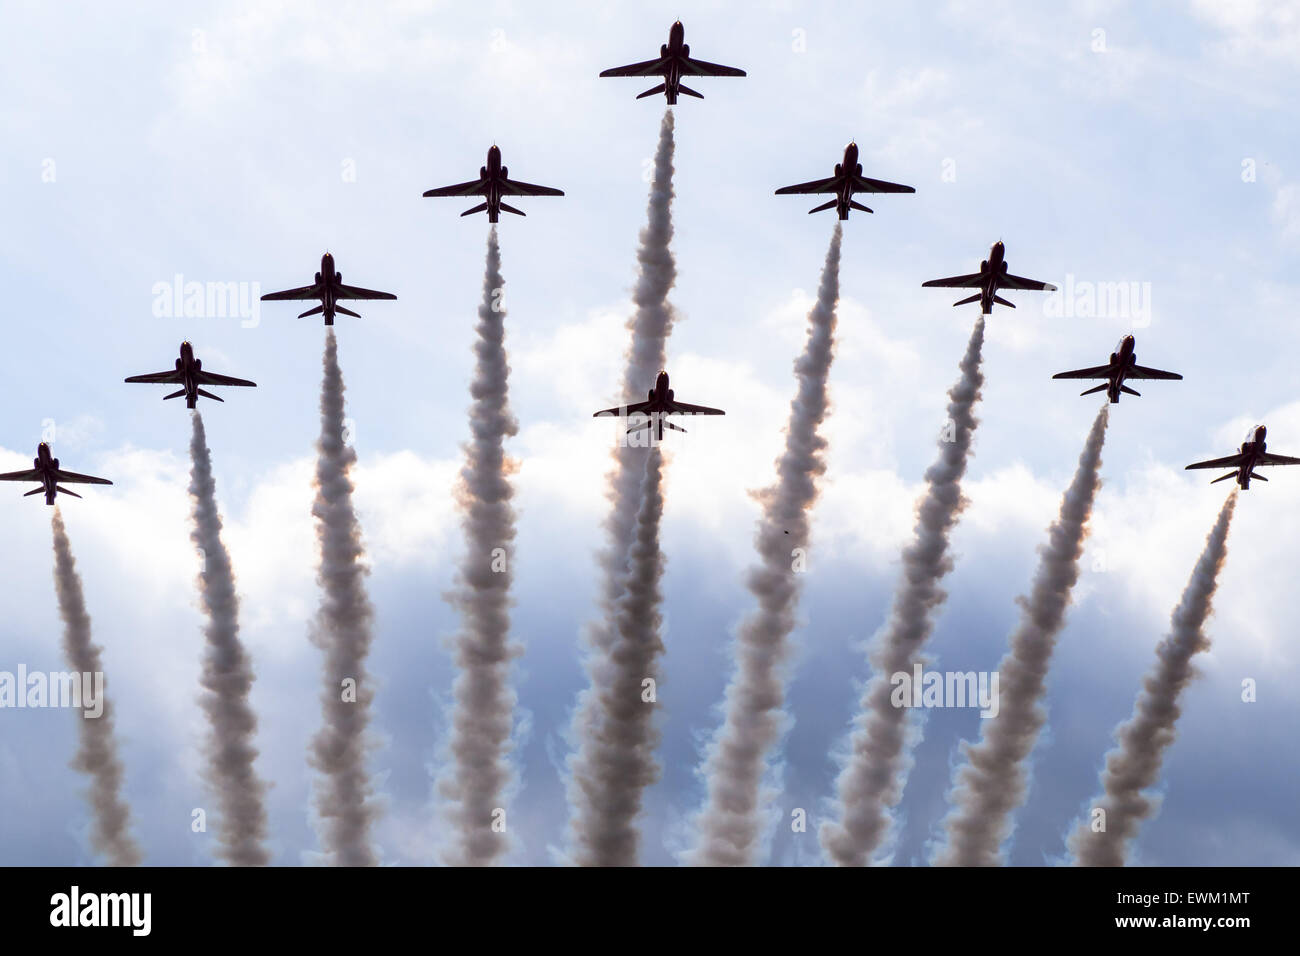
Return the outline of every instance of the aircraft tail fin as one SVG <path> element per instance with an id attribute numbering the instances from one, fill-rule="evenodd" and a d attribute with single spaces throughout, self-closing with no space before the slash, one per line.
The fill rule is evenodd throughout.
<path id="1" fill-rule="evenodd" d="M 200 388 L 201 389 L 197 389 L 197 394 L 200 396 L 222 402 L 224 402 L 224 399 L 217 395 Z"/>
<path id="2" fill-rule="evenodd" d="M 953 303 L 954 306 L 958 306 L 976 302 L 980 300 L 982 293 L 977 293 L 973 295 Z"/>
<path id="3" fill-rule="evenodd" d="M 44 487 L 39 487 L 23 494 L 24 497 L 40 494 L 44 492 Z"/>
<path id="4" fill-rule="evenodd" d="M 1234 478 L 1236 477 L 1237 473 L 1235 472 L 1229 472 L 1229 473 L 1211 481 L 1211 484 Z"/>
<path id="5" fill-rule="evenodd" d="M 167 400 L 175 398 L 184 396 L 186 392 L 185 388 L 164 396 L 164 400 Z"/>
<path id="6" fill-rule="evenodd" d="M 526 215 L 524 212 L 503 202 L 500 205 L 501 210 L 522 216 Z"/>
<path id="7" fill-rule="evenodd" d="M 647 90 L 636 97 L 638 99 L 665 92 L 666 86 L 665 84 L 660 84 L 648 90 Z"/>
<path id="8" fill-rule="evenodd" d="M 462 217 L 484 211 L 488 208 L 486 201 L 461 213 Z"/>
<path id="9" fill-rule="evenodd" d="M 1133 389 L 1126 385 L 1121 385 L 1120 390 L 1125 393 L 1140 397 L 1141 393 Z"/>
<path id="10" fill-rule="evenodd" d="M 809 210 L 809 214 L 827 210 L 834 208 L 837 204 L 837 200 L 833 199 L 828 202 Z"/>
<path id="11" fill-rule="evenodd" d="M 335 308 L 336 312 L 354 317 L 360 318 L 359 314 L 336 303 Z"/>
<path id="12" fill-rule="evenodd" d="M 992 300 L 996 303 L 1012 308 L 1016 308 L 1015 307 L 1014 303 L 1004 299 L 1000 296 L 994 295 Z"/>
<path id="13" fill-rule="evenodd" d="M 59 493 L 65 494 L 75 498 L 81 498 L 82 496 L 65 488 L 61 486 L 56 486 L 56 491 Z"/>
<path id="14" fill-rule="evenodd" d="M 685 94 L 699 98 L 704 98 L 702 94 L 683 85 L 679 84 L 678 88 L 679 92 Z"/>
<path id="15" fill-rule="evenodd" d="M 323 304 L 298 315 L 298 318 L 308 317 L 313 315 L 320 314 L 325 310 Z"/>
<path id="16" fill-rule="evenodd" d="M 850 208 L 869 213 L 873 213 L 873 210 L 851 199 L 849 203 Z"/>
<path id="17" fill-rule="evenodd" d="M 1104 383 L 1080 393 L 1080 397 L 1101 392 L 1109 388 L 1109 383 Z"/>

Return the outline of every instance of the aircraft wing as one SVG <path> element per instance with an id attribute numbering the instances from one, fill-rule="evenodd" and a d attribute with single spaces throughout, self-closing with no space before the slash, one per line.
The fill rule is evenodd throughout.
<path id="1" fill-rule="evenodd" d="M 1108 364 L 1105 365 L 1063 372 L 1052 375 L 1053 379 L 1087 379 L 1110 378 L 1114 367 Z M 1129 377 L 1134 377 L 1130 371 Z"/>
<path id="2" fill-rule="evenodd" d="M 502 194 L 507 195 L 530 196 L 564 196 L 563 191 L 556 188 L 536 185 L 507 179 L 503 182 Z"/>
<path id="3" fill-rule="evenodd" d="M 855 174 L 853 178 L 854 190 L 858 192 L 883 193 L 915 193 L 915 187 L 865 177 Z"/>
<path id="4" fill-rule="evenodd" d="M 106 479 L 60 470 L 55 471 L 56 481 L 60 482 L 110 485 L 113 483 Z"/>
<path id="5" fill-rule="evenodd" d="M 1269 452 L 1265 452 L 1261 459 L 1257 463 L 1257 465 L 1295 465 L 1300 464 L 1300 458 L 1278 455 Z"/>
<path id="6" fill-rule="evenodd" d="M 1235 468 L 1240 466 L 1243 460 L 1243 455 L 1239 453 L 1231 456 L 1195 463 L 1186 466 L 1185 470 L 1229 468 Z"/>
<path id="7" fill-rule="evenodd" d="M 1008 274 L 1003 274 L 998 281 L 999 286 L 1008 289 L 1017 289 L 1031 291 L 1054 291 L 1057 287 L 1049 283 Z"/>
<path id="8" fill-rule="evenodd" d="M 182 373 L 177 370 L 171 370 L 162 372 L 152 373 L 128 377 L 124 381 L 127 383 L 177 383 L 182 381 Z"/>
<path id="9" fill-rule="evenodd" d="M 202 384 L 226 386 L 243 386 L 256 387 L 254 382 L 210 372 L 201 369 L 196 375 L 197 381 Z"/>
<path id="10" fill-rule="evenodd" d="M 40 473 L 34 470 L 23 471 L 0 474 L 0 481 L 10 481 L 23 482 L 40 481 L 41 477 Z"/>
<path id="11" fill-rule="evenodd" d="M 443 187 L 434 188 L 424 192 L 422 197 L 449 197 L 481 195 L 485 181 L 481 178 L 477 180 Z"/>
<path id="12" fill-rule="evenodd" d="M 976 288 L 981 288 L 983 284 L 983 273 L 975 273 L 966 275 L 930 280 L 922 283 L 922 287 Z"/>
<path id="13" fill-rule="evenodd" d="M 775 195 L 802 194 L 815 194 L 836 192 L 840 179 L 836 177 L 818 180 L 779 188 L 775 191 Z"/>
<path id="14" fill-rule="evenodd" d="M 667 57 L 660 57 L 655 59 L 608 69 L 601 72 L 599 77 L 630 77 L 664 75 L 666 69 Z"/>
<path id="15" fill-rule="evenodd" d="M 293 300 L 311 300 L 321 298 L 322 289 L 318 283 L 312 285 L 283 291 L 265 294 L 261 296 L 261 300 L 266 301 Z"/>
<path id="16" fill-rule="evenodd" d="M 745 70 L 690 58 L 683 57 L 680 62 L 682 75 L 713 76 L 746 76 Z"/>
<path id="17" fill-rule="evenodd" d="M 1127 372 L 1126 378 L 1133 379 L 1182 380 L 1183 376 L 1177 373 L 1136 365 Z"/>
<path id="18" fill-rule="evenodd" d="M 599 417 L 622 416 L 637 413 L 645 413 L 649 407 L 650 402 L 646 401 L 641 401 L 622 406 L 602 410 L 593 414 L 593 417 Z"/>
<path id="19" fill-rule="evenodd" d="M 725 415 L 724 411 L 719 409 L 682 402 L 673 400 L 673 412 L 678 413 L 704 415 Z"/>
<path id="20" fill-rule="evenodd" d="M 336 299 L 371 299 L 393 300 L 397 298 L 394 294 L 345 285 L 340 285 L 335 294 Z"/>

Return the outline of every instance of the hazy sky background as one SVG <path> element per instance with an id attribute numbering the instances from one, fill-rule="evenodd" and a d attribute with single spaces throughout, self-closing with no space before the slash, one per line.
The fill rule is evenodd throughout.
<path id="1" fill-rule="evenodd" d="M 433 809 L 431 774 L 442 763 L 456 618 L 444 601 L 462 544 L 450 487 L 461 460 L 486 228 L 484 217 L 457 218 L 473 201 L 421 199 L 424 189 L 473 178 L 494 141 L 515 178 L 564 188 L 565 198 L 523 200 L 501 228 L 520 519 L 515 574 L 520 789 L 508 804 L 515 862 L 548 863 L 564 839 L 563 765 L 574 698 L 583 685 L 580 633 L 592 616 L 611 424 L 589 416 L 617 398 L 648 174 L 664 99 L 633 99 L 654 81 L 596 78 L 600 69 L 652 57 L 679 16 L 695 56 L 747 69 L 746 79 L 701 79 L 677 110 L 676 310 L 668 364 L 679 397 L 728 410 L 668 439 L 662 781 L 649 793 L 643 859 L 671 864 L 704 791 L 694 771 L 731 669 L 730 633 L 752 602 L 743 584 L 758 508 L 747 492 L 771 483 L 807 313 L 834 220 L 809 197 L 773 197 L 774 187 L 825 176 L 855 138 L 866 175 L 915 185 L 915 196 L 878 196 L 846 224 L 829 456 L 801 609 L 769 863 L 819 863 L 815 832 L 795 836 L 783 822 L 796 806 L 820 820 L 867 668 L 862 645 L 882 624 L 975 308 L 921 281 L 971 271 L 1001 237 L 1012 272 L 1049 281 L 1150 283 L 1150 316 L 1050 316 L 1044 296 L 1020 292 L 988 322 L 984 393 L 948 600 L 929 649 L 945 670 L 994 669 L 1099 400 L 1051 373 L 1104 362 L 1119 336 L 1134 330 L 1140 362 L 1183 372 L 1184 383 L 1148 383 L 1114 411 L 1085 567 L 1049 679 L 1049 719 L 1010 853 L 1014 864 L 1056 863 L 1138 687 L 1229 485 L 1181 469 L 1190 461 L 1229 454 L 1258 421 L 1276 452 L 1300 454 L 1295 260 L 1300 249 L 1299 6 L 1296 2 L 859 4 L 853 3 L 317 3 L 252 1 L 185 5 L 6 4 L 0 51 L 0 269 L 7 311 L 0 353 L 0 471 L 26 467 L 50 423 L 63 466 L 115 480 L 62 504 L 115 701 L 136 831 L 150 864 L 209 864 L 215 833 L 191 834 L 191 810 L 214 805 L 199 773 L 205 721 L 195 699 L 202 642 L 188 514 L 188 414 L 159 387 L 122 385 L 124 376 L 169 368 L 184 337 L 209 369 L 258 381 L 203 409 L 257 682 L 253 696 L 277 864 L 313 861 L 306 744 L 319 725 L 319 652 L 306 637 L 318 599 L 311 501 L 323 327 L 293 303 L 266 303 L 258 320 L 155 316 L 156 282 L 260 282 L 260 293 L 307 284 L 327 248 L 349 283 L 396 292 L 399 301 L 364 303 L 336 326 L 360 466 L 355 474 L 377 613 L 374 774 L 388 808 L 375 833 L 385 863 L 428 864 L 445 834 Z M 1240 502 L 1202 666 L 1162 776 L 1163 808 L 1136 841 L 1140 863 L 1300 864 L 1295 562 L 1300 553 L 1300 474 L 1273 468 Z M 0 863 L 91 863 L 72 717 L 62 710 L 0 710 Z M 52 577 L 48 508 L 0 488 L 0 670 L 64 668 Z M 978 716 L 972 710 L 931 712 L 906 793 L 895 863 L 920 863 L 942 813 L 958 740 L 978 735 Z M 1258 681 L 1258 703 L 1240 701 L 1243 679 Z"/>

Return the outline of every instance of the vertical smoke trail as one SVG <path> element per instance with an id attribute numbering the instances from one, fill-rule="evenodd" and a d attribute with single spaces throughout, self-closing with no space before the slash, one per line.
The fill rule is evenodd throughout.
<path id="1" fill-rule="evenodd" d="M 569 800 L 572 810 L 569 857 L 591 866 L 608 859 L 606 848 L 626 845 L 626 813 L 610 817 L 595 795 L 611 793 L 622 785 L 623 766 L 618 756 L 601 743 L 616 663 L 611 658 L 618 635 L 619 603 L 627 588 L 628 567 L 642 504 L 642 485 L 650 467 L 646 448 L 615 446 L 607 496 L 612 507 L 605 523 L 608 543 L 598 560 L 604 580 L 600 598 L 601 618 L 588 629 L 589 650 L 586 665 L 591 686 L 580 695 L 573 722 L 578 751 L 570 756 Z M 627 323 L 631 336 L 622 388 L 623 400 L 647 390 L 659 369 L 665 366 L 666 342 L 675 318 L 668 299 L 677 274 L 670 246 L 673 233 L 671 206 L 673 198 L 674 117 L 671 109 L 666 110 L 661 124 L 645 225 L 639 236 L 637 281 L 634 291 L 635 313 Z"/>
<path id="2" fill-rule="evenodd" d="M 600 707 L 600 724 L 585 742 L 575 777 L 582 790 L 585 827 L 577 834 L 577 860 L 584 865 L 629 866 L 637 863 L 639 835 L 636 825 L 644 790 L 658 779 L 659 767 L 653 755 L 659 739 L 653 723 L 655 702 L 644 697 L 646 678 L 658 681 L 656 666 L 663 647 L 660 636 L 663 559 L 659 544 L 659 532 L 663 509 L 661 452 L 653 447 L 645 459 L 642 501 L 635 527 L 625 591 L 615 608 L 615 639 L 593 679 Z M 603 773 L 591 772 L 591 768 L 601 768 Z"/>
<path id="3" fill-rule="evenodd" d="M 1047 717 L 1041 705 L 1050 658 L 1079 572 L 1078 565 L 1096 492 L 1100 485 L 1099 470 L 1110 405 L 1104 404 L 1093 423 L 1072 482 L 1062 499 L 1059 515 L 1049 530 L 1049 543 L 1040 550 L 1040 562 L 1029 598 L 1018 599 L 1023 614 L 999 667 L 1001 693 L 998 716 L 983 720 L 979 744 L 963 743 L 961 749 L 968 762 L 958 770 L 949 798 L 952 808 L 945 820 L 946 844 L 937 850 L 931 862 L 937 865 L 996 865 L 1000 862 L 999 849 L 1009 834 L 1011 813 L 1022 803 L 1026 793 L 1026 760 Z"/>
<path id="4" fill-rule="evenodd" d="M 271 858 L 263 843 L 267 829 L 267 816 L 264 806 L 265 785 L 253 768 L 257 752 L 253 744 L 257 722 L 248 700 L 254 678 L 252 666 L 239 639 L 238 602 L 230 556 L 221 538 L 222 522 L 217 509 L 211 459 L 201 413 L 192 412 L 191 471 L 190 491 L 194 524 L 190 539 L 201 550 L 204 568 L 197 581 L 208 622 L 205 631 L 207 646 L 200 681 L 203 690 L 200 701 L 209 721 L 211 733 L 206 749 L 209 782 L 215 787 L 220 811 L 220 845 L 218 855 L 233 865 L 248 866 L 268 865 Z"/>
<path id="5" fill-rule="evenodd" d="M 504 439 L 517 433 L 518 425 L 508 405 L 508 367 L 504 341 L 504 317 L 499 298 L 503 286 L 496 226 L 489 230 L 482 302 L 478 310 L 476 365 L 471 387 L 470 425 L 472 434 L 461 473 L 460 501 L 467 547 L 456 592 L 450 597 L 462 615 L 462 631 L 458 639 L 457 661 L 460 671 L 454 686 L 455 704 L 451 745 L 455 766 L 439 780 L 439 791 L 449 803 L 458 843 L 444 854 L 449 865 L 489 865 L 508 848 L 504 832 L 493 831 L 493 818 L 512 775 L 505 756 L 510 737 L 515 696 L 507 683 L 513 651 L 509 643 L 511 574 L 508 554 L 515 538 L 515 518 Z"/>
<path id="6" fill-rule="evenodd" d="M 890 677 L 897 672 L 911 673 L 922 646 L 932 632 L 935 614 L 947 596 L 938 584 L 953 567 L 948 551 L 950 533 L 965 503 L 960 488 L 967 465 L 977 420 L 972 412 L 984 380 L 980 365 L 985 323 L 982 314 L 976 322 L 960 367 L 961 377 L 949 392 L 948 417 L 954 431 L 939 440 L 939 459 L 926 471 L 927 490 L 918 505 L 913 541 L 902 551 L 902 577 L 887 626 L 874 643 L 870 656 L 873 675 L 865 690 L 851 743 L 851 754 L 838 779 L 839 822 L 824 824 L 818 835 L 826 852 L 839 865 L 867 865 L 890 831 L 890 809 L 898 804 L 912 757 L 903 751 L 908 744 L 908 709 L 892 706 Z"/>
<path id="7" fill-rule="evenodd" d="M 740 626 L 735 645 L 737 668 L 725 696 L 725 718 L 706 759 L 708 794 L 698 820 L 697 844 L 686 857 L 695 865 L 754 865 L 761 833 L 760 788 L 767 755 L 779 735 L 784 719 L 784 663 L 788 653 L 787 640 L 794 627 L 799 588 L 792 556 L 808 549 L 810 511 L 817 494 L 816 479 L 826 468 L 821 454 L 827 442 L 817 431 L 827 411 L 827 381 L 833 355 L 841 237 L 841 227 L 837 221 L 825 262 L 816 303 L 809 315 L 810 326 L 804 351 L 795 364 L 799 390 L 791 405 L 784 452 L 777 462 L 778 482 L 762 494 L 763 514 L 755 540 L 762 564 L 750 570 L 747 583 L 759 606 Z"/>
<path id="8" fill-rule="evenodd" d="M 105 681 L 102 711 L 98 717 L 89 717 L 78 711 L 79 747 L 71 767 L 92 777 L 88 794 L 93 815 L 92 844 L 114 866 L 135 866 L 141 863 L 141 852 L 129 831 L 129 809 L 123 797 L 123 766 L 118 755 L 113 723 L 111 702 L 107 698 Z M 84 596 L 60 510 L 56 505 L 52 518 L 53 545 L 55 557 L 54 576 L 61 617 L 64 623 L 64 650 L 72 671 L 82 675 L 102 674 L 101 649 L 91 641 L 91 622 L 86 610 Z"/>
<path id="9" fill-rule="evenodd" d="M 333 327 L 328 329 L 324 353 L 321 401 L 321 426 L 313 508 L 321 554 L 318 579 L 323 596 L 311 638 L 325 652 L 322 706 L 324 725 L 311 744 L 311 764 L 326 776 L 315 800 L 325 828 L 323 843 L 335 866 L 377 865 L 378 860 L 369 840 L 369 826 L 375 811 L 367 803 L 371 788 L 366 768 L 369 714 L 373 693 L 364 665 L 372 638 L 373 610 L 366 591 L 360 528 L 353 505 L 350 470 L 356 459 L 355 450 L 345 441 L 344 388 Z"/>
<path id="10" fill-rule="evenodd" d="M 1117 728 L 1115 735 L 1118 745 L 1108 753 L 1100 780 L 1105 794 L 1091 805 L 1105 809 L 1105 832 L 1092 832 L 1089 819 L 1081 822 L 1067 842 L 1076 866 L 1124 866 L 1128 848 L 1142 821 L 1150 817 L 1158 804 L 1141 793 L 1156 784 L 1165 752 L 1175 739 L 1175 725 L 1180 715 L 1179 696 L 1194 676 L 1191 657 L 1210 646 L 1204 628 L 1227 552 L 1226 541 L 1237 497 L 1235 488 L 1222 508 L 1179 603 L 1171 617 L 1171 631 L 1156 649 L 1157 663 L 1145 679 L 1131 718 Z"/>

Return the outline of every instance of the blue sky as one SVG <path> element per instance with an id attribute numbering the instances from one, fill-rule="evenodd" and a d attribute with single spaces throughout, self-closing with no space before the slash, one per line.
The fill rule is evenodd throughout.
<path id="1" fill-rule="evenodd" d="M 922 280 L 971 271 L 1000 237 L 1013 272 L 1055 282 L 1150 284 L 1150 317 L 1058 316 L 1028 292 L 989 320 L 981 421 L 933 655 L 945 669 L 993 669 L 1097 404 L 1050 373 L 1102 362 L 1122 333 L 1135 331 L 1140 362 L 1183 372 L 1184 383 L 1153 383 L 1113 415 L 1084 571 L 1049 680 L 1049 728 L 1034 756 L 1034 784 L 1009 853 L 1017 865 L 1056 862 L 1161 635 L 1224 495 L 1182 465 L 1226 453 L 1260 420 L 1275 451 L 1300 454 L 1295 323 L 1300 193 L 1293 105 L 1300 62 L 1300 10 L 1295 2 L 945 3 L 868 8 L 855 3 L 408 3 L 141 4 L 128 16 L 98 5 L 10 4 L 0 54 L 7 103 L 0 115 L 0 267 L 8 312 L 0 358 L 0 470 L 23 468 L 51 422 L 63 464 L 116 482 L 63 507 L 114 694 L 137 832 L 150 863 L 209 863 L 213 836 L 189 832 L 190 810 L 212 802 L 199 776 L 203 717 L 195 702 L 201 640 L 187 512 L 187 415 L 123 376 L 168 368 L 185 337 L 208 368 L 260 383 L 204 410 L 258 684 L 253 695 L 277 863 L 310 862 L 318 845 L 307 812 L 306 742 L 318 724 L 319 655 L 305 634 L 317 600 L 310 486 L 323 329 L 288 304 L 267 304 L 257 321 L 155 316 L 154 285 L 173 281 L 260 283 L 261 292 L 305 284 L 328 248 L 349 282 L 398 293 L 338 325 L 378 632 L 375 772 L 388 809 L 375 834 L 386 863 L 428 864 L 442 838 L 429 783 L 441 757 L 456 619 L 444 600 L 462 544 L 450 488 L 461 457 L 486 225 L 457 200 L 422 200 L 423 190 L 473 177 L 493 141 L 516 177 L 565 189 L 500 226 L 520 508 L 514 637 L 522 644 L 514 862 L 548 863 L 564 836 L 563 768 L 570 711 L 583 684 L 580 634 L 592 615 L 610 425 L 588 417 L 615 398 L 661 100 L 634 101 L 638 80 L 597 80 L 600 69 L 652 56 L 678 17 L 697 56 L 746 68 L 748 78 L 699 81 L 705 97 L 677 107 L 676 310 L 668 364 L 680 396 L 729 410 L 672 441 L 667 476 L 663 779 L 648 795 L 644 859 L 671 864 L 703 791 L 694 769 L 730 670 L 730 632 L 751 604 L 743 583 L 758 508 L 746 492 L 771 482 L 807 313 L 832 223 L 804 197 L 773 197 L 774 187 L 824 176 L 854 138 L 867 175 L 915 185 L 915 196 L 881 196 L 846 224 L 829 456 L 800 616 L 776 815 L 823 810 L 866 666 L 861 644 L 881 626 L 973 312 Z M 1294 636 L 1299 476 L 1279 469 L 1240 502 L 1205 654 L 1163 775 L 1164 807 L 1138 838 L 1138 860 L 1153 864 L 1300 863 L 1292 732 L 1300 716 Z M 68 713 L 4 710 L 0 749 L 0 862 L 91 863 Z M 0 669 L 62 667 L 45 508 L 2 494 Z M 979 731 L 972 711 L 931 713 L 905 797 L 896 863 L 919 863 L 941 817 L 957 742 Z M 768 863 L 818 863 L 815 836 L 775 830 Z M 1259 681 L 1258 703 L 1239 700 L 1245 678 Z"/>

